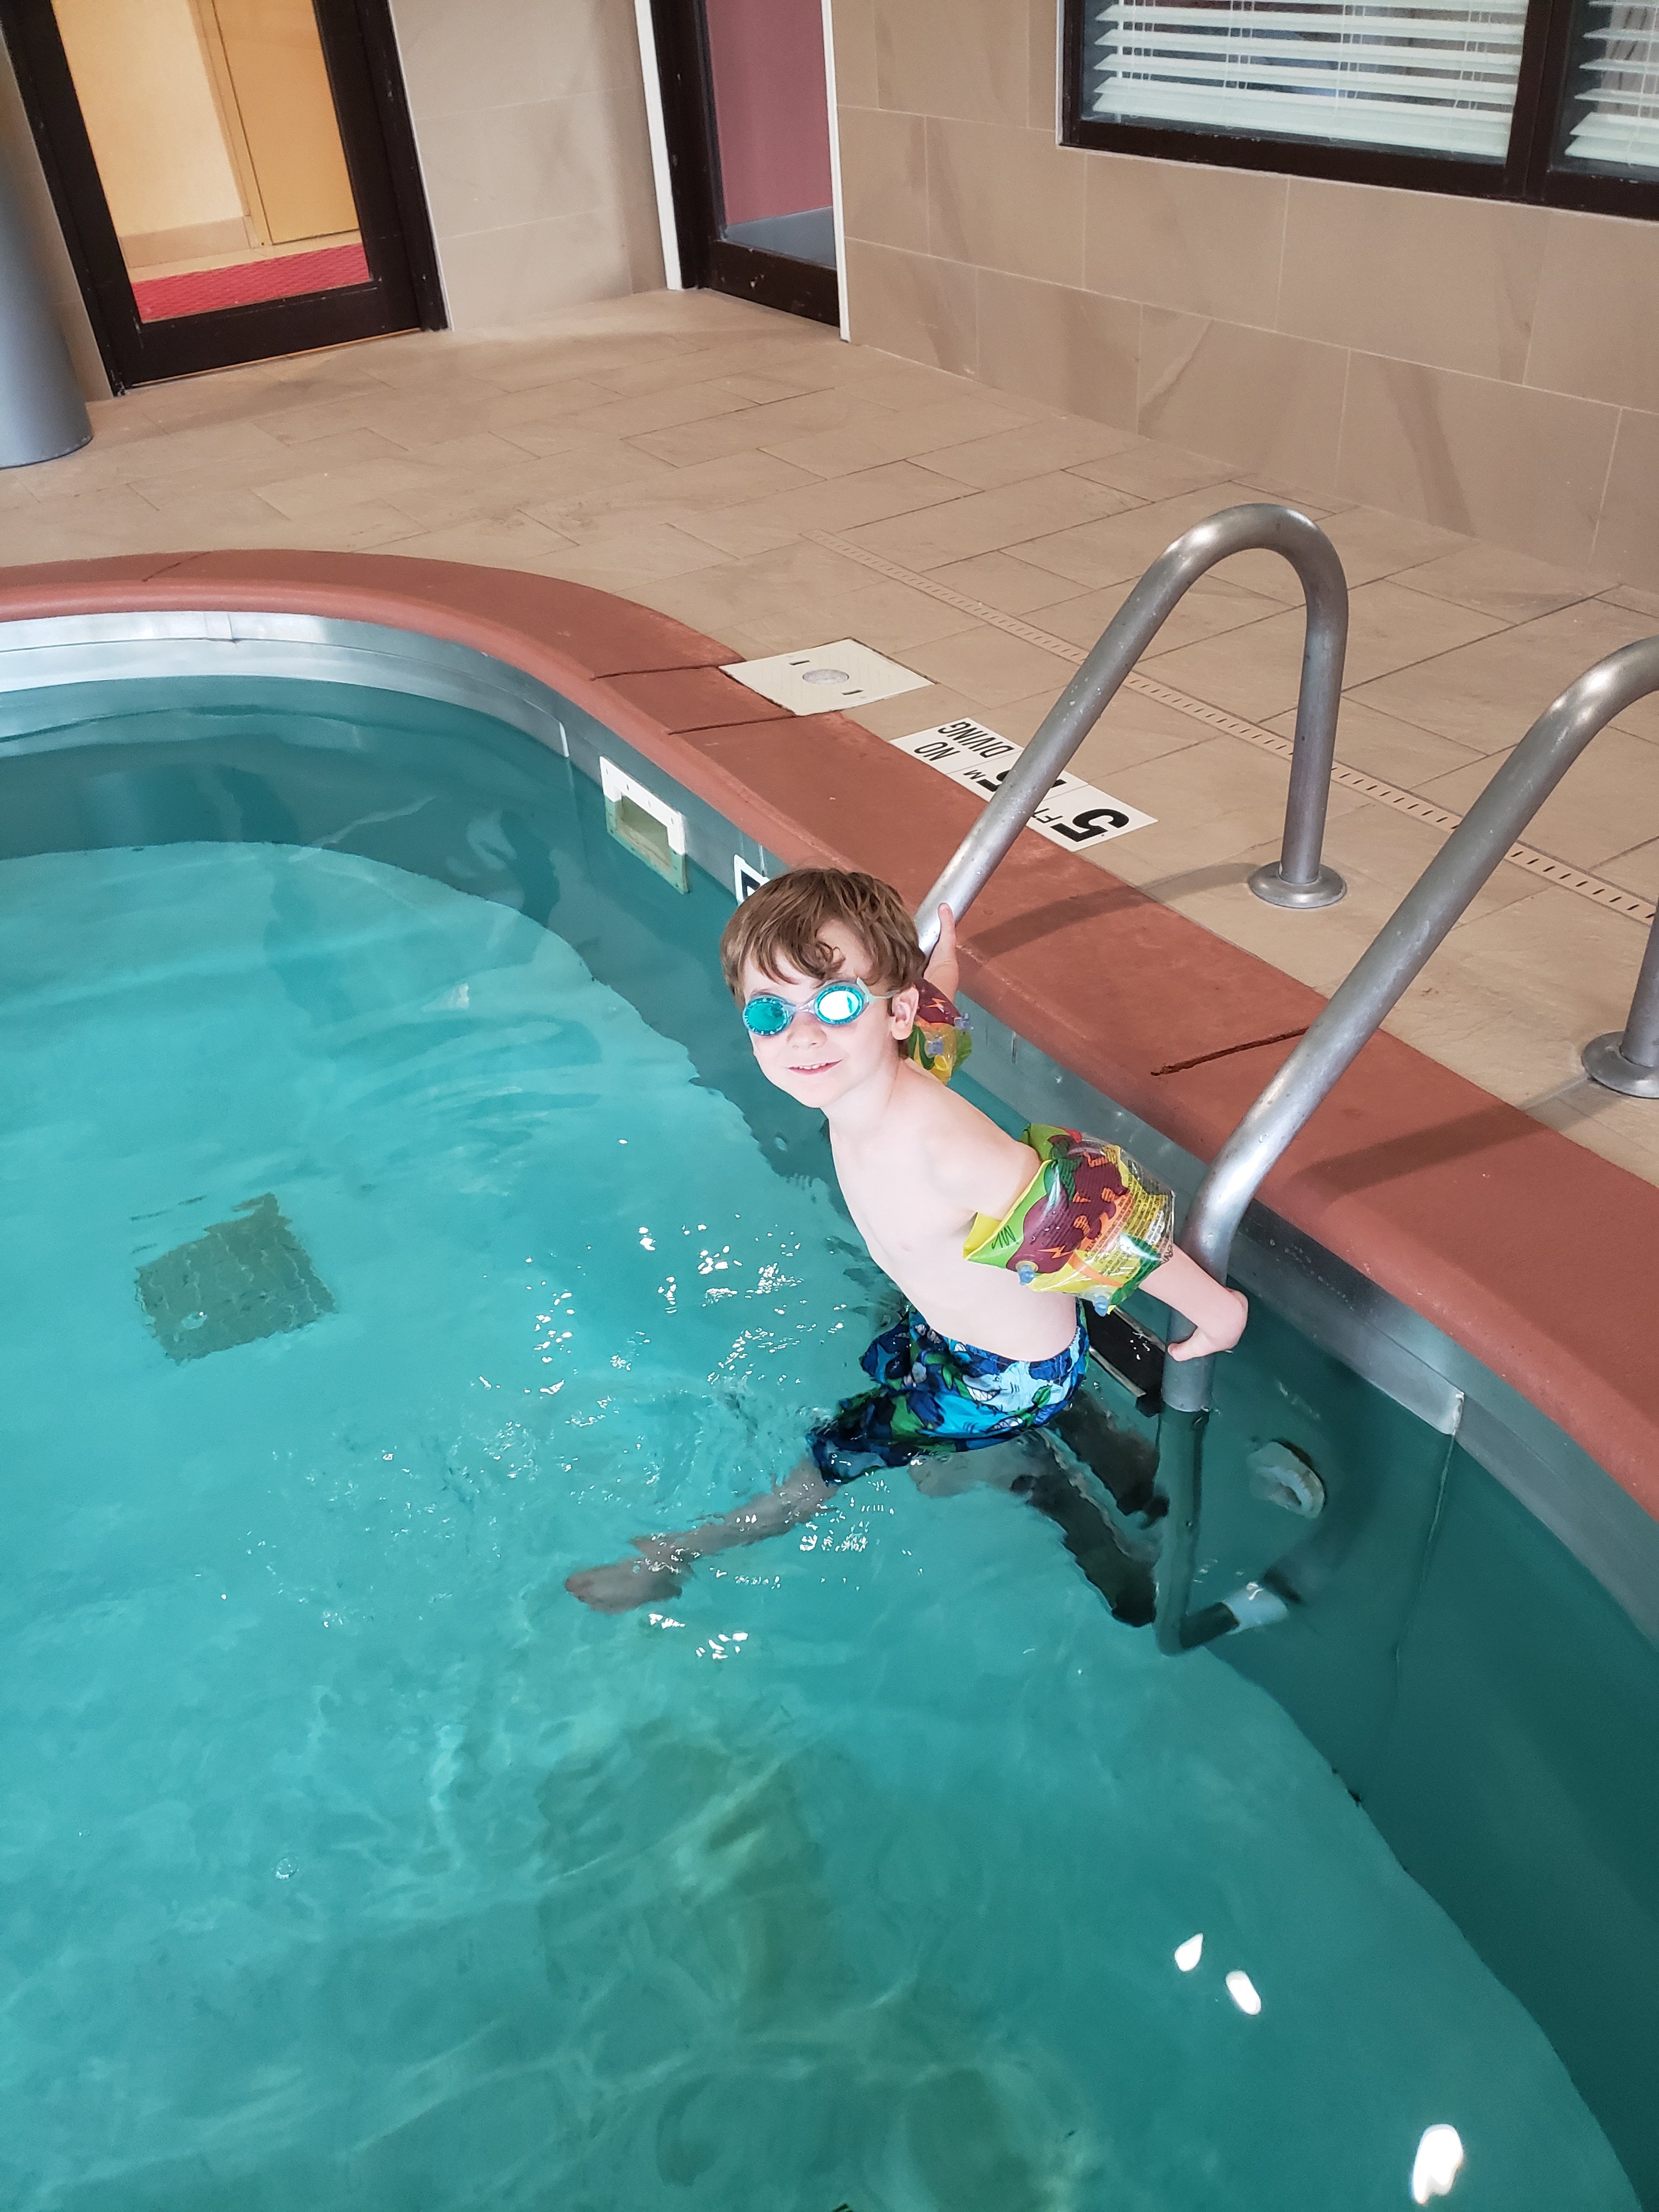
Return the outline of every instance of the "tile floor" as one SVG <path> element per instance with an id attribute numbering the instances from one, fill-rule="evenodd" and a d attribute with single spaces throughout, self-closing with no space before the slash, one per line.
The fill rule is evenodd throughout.
<path id="1" fill-rule="evenodd" d="M 366 548 L 559 574 L 647 602 L 757 656 L 851 634 L 931 677 L 933 687 L 866 711 L 866 725 L 890 738 L 966 713 L 1024 740 L 1136 576 L 1182 528 L 1243 497 L 1296 495 L 1294 483 L 1238 483 L 1225 466 L 841 341 L 829 331 L 715 296 L 648 294 L 491 333 L 413 335 L 143 390 L 94 409 L 94 441 L 76 457 L 0 475 L 0 559 L 8 564 L 227 545 Z M 1249 896 L 1244 878 L 1278 847 L 1286 769 L 1257 739 L 1292 728 L 1302 628 L 1296 579 L 1271 555 L 1229 562 L 1191 592 L 1142 665 L 1177 702 L 1125 690 L 1080 753 L 1078 771 L 1159 818 L 1155 826 L 1098 849 L 1103 864 L 1314 986 L 1332 988 L 1443 841 L 1443 832 L 1348 788 L 1334 792 L 1328 852 L 1352 884 L 1346 902 L 1317 915 L 1280 914 Z M 1340 760 L 1374 778 L 1460 811 L 1549 699 L 1599 656 L 1659 626 L 1659 601 L 1393 515 L 1321 501 L 1310 507 L 1341 551 L 1354 594 Z M 1622 1024 L 1644 943 L 1644 922 L 1505 864 L 1389 1024 L 1401 1037 L 1640 1176 L 1659 1182 L 1659 1108 L 1595 1090 L 1578 1072 L 1582 1042 Z M 1606 732 L 1539 815 L 1530 842 L 1649 902 L 1659 893 L 1659 700 Z M 1253 727 L 1256 738 L 1219 732 L 1190 709 L 1205 702 Z"/>

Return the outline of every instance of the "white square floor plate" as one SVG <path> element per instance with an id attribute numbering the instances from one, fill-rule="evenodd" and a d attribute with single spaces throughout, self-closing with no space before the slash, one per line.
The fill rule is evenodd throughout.
<path id="1" fill-rule="evenodd" d="M 724 672 L 761 696 L 793 712 L 805 714 L 850 708 L 929 686 L 933 679 L 916 673 L 854 640 L 842 640 L 813 649 L 726 665 Z"/>

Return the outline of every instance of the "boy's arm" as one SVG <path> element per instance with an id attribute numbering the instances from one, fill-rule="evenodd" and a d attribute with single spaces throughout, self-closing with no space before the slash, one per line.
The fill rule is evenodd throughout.
<path id="1" fill-rule="evenodd" d="M 1248 1303 L 1243 1295 L 1217 1281 L 1179 1249 L 1143 1279 L 1139 1287 L 1194 1323 L 1192 1335 L 1168 1346 L 1168 1357 L 1179 1361 L 1212 1355 L 1231 1349 L 1241 1337 L 1248 1315 Z"/>

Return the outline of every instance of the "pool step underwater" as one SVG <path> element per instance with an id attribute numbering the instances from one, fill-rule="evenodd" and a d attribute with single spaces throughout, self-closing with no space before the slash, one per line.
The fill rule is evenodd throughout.
<path id="1" fill-rule="evenodd" d="M 165 1353 L 175 1362 L 186 1361 L 304 1328 L 334 1310 L 334 1301 L 270 1192 L 238 1207 L 235 1218 L 213 1224 L 200 1237 L 141 1266 L 136 1277 L 138 1297 Z"/>

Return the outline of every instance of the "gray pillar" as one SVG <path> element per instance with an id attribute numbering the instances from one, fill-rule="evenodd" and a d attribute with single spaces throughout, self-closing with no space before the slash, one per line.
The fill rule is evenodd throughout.
<path id="1" fill-rule="evenodd" d="M 46 283 L 35 256 L 21 192 L 4 150 L 0 149 L 0 467 L 43 461 L 74 451 L 89 440 L 92 428 Z"/>

